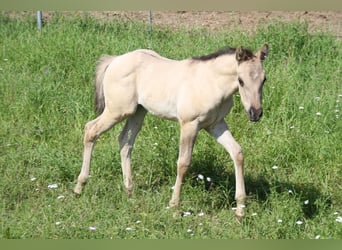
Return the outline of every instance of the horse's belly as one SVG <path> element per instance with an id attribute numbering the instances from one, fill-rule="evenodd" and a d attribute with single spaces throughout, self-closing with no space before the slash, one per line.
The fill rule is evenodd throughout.
<path id="1" fill-rule="evenodd" d="M 164 100 L 142 100 L 138 102 L 150 113 L 155 116 L 166 119 L 173 120 L 177 120 L 177 113 L 176 106 L 173 102 L 169 102 Z"/>

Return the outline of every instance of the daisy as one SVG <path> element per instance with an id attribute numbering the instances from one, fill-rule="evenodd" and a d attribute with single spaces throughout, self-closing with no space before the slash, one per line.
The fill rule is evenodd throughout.
<path id="1" fill-rule="evenodd" d="M 47 186 L 49 187 L 47 188 L 51 189 L 55 189 L 58 188 L 58 184 L 51 184 Z"/>

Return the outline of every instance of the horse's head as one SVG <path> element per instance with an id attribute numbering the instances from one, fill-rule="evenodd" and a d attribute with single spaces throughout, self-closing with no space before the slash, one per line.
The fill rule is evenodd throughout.
<path id="1" fill-rule="evenodd" d="M 248 114 L 250 121 L 257 122 L 261 117 L 263 112 L 262 107 L 262 91 L 263 85 L 266 79 L 265 72 L 263 68 L 262 63 L 266 58 L 268 54 L 268 46 L 266 43 L 255 55 L 251 51 L 243 49 L 242 47 L 236 48 L 236 59 L 238 63 L 237 74 L 238 87 L 241 98 L 243 105 Z"/>

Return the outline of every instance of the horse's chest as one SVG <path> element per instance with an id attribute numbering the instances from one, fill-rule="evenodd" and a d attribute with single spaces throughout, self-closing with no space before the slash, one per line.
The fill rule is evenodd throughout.
<path id="1" fill-rule="evenodd" d="M 200 120 L 206 126 L 216 123 L 220 121 L 230 112 L 231 108 L 233 105 L 233 100 L 232 98 L 228 98 L 228 99 L 221 102 L 212 107 L 208 108 L 207 112 L 205 112 L 201 115 Z"/>

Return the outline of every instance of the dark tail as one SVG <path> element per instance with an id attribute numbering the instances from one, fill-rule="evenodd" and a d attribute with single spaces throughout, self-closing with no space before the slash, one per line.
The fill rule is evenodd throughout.
<path id="1" fill-rule="evenodd" d="M 109 64 L 111 63 L 115 56 L 103 55 L 99 60 L 96 68 L 95 87 L 95 94 L 94 107 L 96 115 L 100 115 L 103 111 L 105 107 L 105 100 L 103 88 L 103 78 Z"/>

